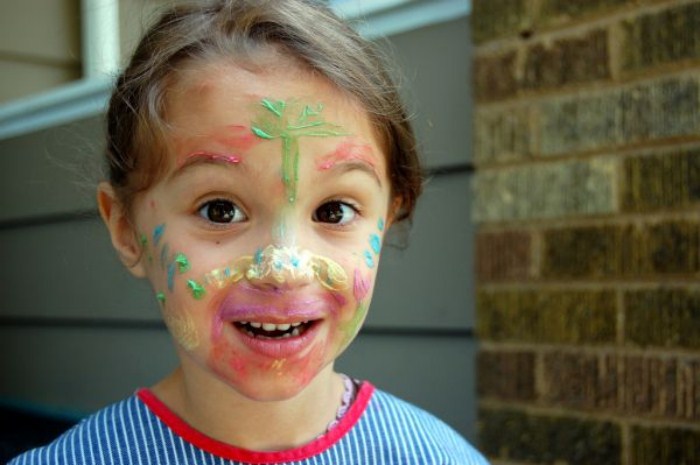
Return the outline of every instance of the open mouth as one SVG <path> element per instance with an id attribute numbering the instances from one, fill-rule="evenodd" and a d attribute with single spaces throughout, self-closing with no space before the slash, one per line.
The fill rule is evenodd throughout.
<path id="1" fill-rule="evenodd" d="M 287 338 L 298 337 L 302 335 L 320 320 L 309 320 L 309 321 L 290 323 L 279 324 L 256 322 L 248 322 L 242 321 L 238 322 L 234 322 L 234 326 L 242 332 L 253 338 L 270 339 L 283 339 Z"/>

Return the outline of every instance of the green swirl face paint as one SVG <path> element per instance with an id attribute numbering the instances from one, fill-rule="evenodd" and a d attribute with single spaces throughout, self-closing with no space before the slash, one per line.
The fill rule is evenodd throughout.
<path id="1" fill-rule="evenodd" d="M 347 135 L 339 126 L 324 121 L 321 116 L 324 107 L 320 104 L 314 107 L 294 101 L 286 102 L 281 100 L 275 101 L 268 99 L 261 100 L 262 111 L 259 116 L 253 123 L 251 127 L 252 132 L 258 137 L 267 140 L 282 139 L 282 180 L 285 186 L 288 203 L 294 203 L 296 199 L 298 179 L 299 157 L 299 139 L 303 137 L 329 137 Z"/>
<path id="2" fill-rule="evenodd" d="M 190 290 L 192 294 L 192 295 L 195 299 L 199 300 L 203 298 L 206 292 L 203 286 L 193 280 L 188 280 L 187 282 L 187 286 Z"/>
<path id="3" fill-rule="evenodd" d="M 185 255 L 181 253 L 179 253 L 175 256 L 174 261 L 177 265 L 179 273 L 184 273 L 190 269 L 191 267 L 189 261 Z"/>

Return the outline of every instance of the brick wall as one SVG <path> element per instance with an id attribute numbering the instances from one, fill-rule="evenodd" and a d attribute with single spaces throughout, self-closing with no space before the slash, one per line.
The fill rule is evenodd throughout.
<path id="1" fill-rule="evenodd" d="M 480 448 L 497 464 L 620 464 L 625 465 L 700 464 L 700 1 L 638 0 L 473 0 L 472 27 L 475 50 L 475 206 L 478 334 L 481 342 L 478 369 Z"/>

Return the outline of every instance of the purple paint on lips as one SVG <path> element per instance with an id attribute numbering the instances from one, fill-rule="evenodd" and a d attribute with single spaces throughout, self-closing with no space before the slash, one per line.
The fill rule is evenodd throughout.
<path id="1" fill-rule="evenodd" d="M 225 298 L 214 318 L 212 333 L 214 338 L 220 337 L 225 322 L 244 321 L 253 321 L 275 323 L 296 322 L 320 319 L 331 313 L 336 313 L 342 304 L 334 295 L 327 295 L 311 298 L 281 298 L 269 291 L 270 298 L 264 299 L 268 302 L 256 302 L 241 296 L 234 291 Z"/>

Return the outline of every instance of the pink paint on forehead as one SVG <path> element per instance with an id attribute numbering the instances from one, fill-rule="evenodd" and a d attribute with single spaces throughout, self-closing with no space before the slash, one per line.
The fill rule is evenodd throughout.
<path id="1" fill-rule="evenodd" d="M 316 161 L 316 166 L 318 170 L 327 170 L 332 168 L 338 163 L 350 161 L 361 161 L 366 163 L 375 169 L 375 160 L 373 156 L 373 152 L 370 146 L 366 144 L 358 144 L 351 141 L 347 141 L 338 145 L 334 151 L 328 154 L 318 157 Z"/>
<path id="2" fill-rule="evenodd" d="M 185 158 L 184 164 L 189 162 L 190 160 L 200 158 L 233 164 L 239 164 L 242 160 L 241 156 L 236 154 L 215 153 L 200 151 L 189 154 Z"/>
<path id="3" fill-rule="evenodd" d="M 221 133 L 216 135 L 215 137 L 218 142 L 234 150 L 241 152 L 246 152 L 263 140 L 254 135 L 250 127 L 242 125 L 228 125 Z"/>

